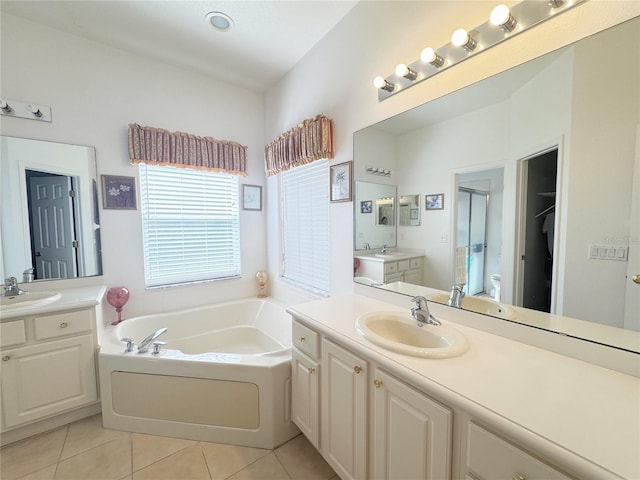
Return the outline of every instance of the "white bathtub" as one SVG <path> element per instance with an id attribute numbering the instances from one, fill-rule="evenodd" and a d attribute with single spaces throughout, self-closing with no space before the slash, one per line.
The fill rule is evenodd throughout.
<path id="1" fill-rule="evenodd" d="M 99 370 L 103 423 L 105 428 L 273 449 L 299 433 L 290 417 L 291 379 L 291 319 L 282 306 L 272 301 L 248 299 L 175 312 L 137 317 L 107 328 L 99 351 Z M 164 326 L 169 329 L 156 340 L 167 342 L 158 355 L 152 353 L 152 348 L 146 353 L 126 352 L 121 338 L 131 337 L 137 345 L 146 336 Z"/>

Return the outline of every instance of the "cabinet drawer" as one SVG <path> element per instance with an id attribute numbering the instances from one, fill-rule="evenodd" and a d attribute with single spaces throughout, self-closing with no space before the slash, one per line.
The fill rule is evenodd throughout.
<path id="1" fill-rule="evenodd" d="M 396 262 L 389 262 L 384 264 L 384 272 L 385 274 L 392 273 L 396 273 L 398 270 L 398 263 Z"/>
<path id="2" fill-rule="evenodd" d="M 297 348 L 311 357 L 317 360 L 319 357 L 319 337 L 316 332 L 294 320 L 292 327 L 293 344 L 295 348 Z"/>
<path id="3" fill-rule="evenodd" d="M 404 271 L 409 270 L 410 266 L 410 260 L 406 259 L 408 260 L 402 260 L 398 262 L 398 271 Z"/>
<path id="4" fill-rule="evenodd" d="M 0 323 L 0 346 L 3 347 L 21 344 L 26 341 L 24 320 Z"/>
<path id="5" fill-rule="evenodd" d="M 92 317 L 89 311 L 83 311 L 67 312 L 60 314 L 44 316 L 35 318 L 35 336 L 36 340 L 42 340 L 75 334 L 80 332 L 91 331 L 92 327 L 91 323 Z"/>
<path id="6" fill-rule="evenodd" d="M 417 269 L 422 268 L 422 259 L 420 258 L 412 258 L 414 259 L 410 259 L 410 269 Z"/>
<path id="7" fill-rule="evenodd" d="M 481 427 L 471 422 L 469 426 L 467 465 L 470 473 L 476 478 L 488 480 L 499 478 L 524 478 L 528 480 L 554 480 L 558 479 L 565 480 L 570 478 L 507 441 L 495 435 Z"/>

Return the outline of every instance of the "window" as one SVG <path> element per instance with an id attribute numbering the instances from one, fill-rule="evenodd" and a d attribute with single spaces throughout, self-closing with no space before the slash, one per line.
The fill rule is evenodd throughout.
<path id="1" fill-rule="evenodd" d="M 329 204 L 328 199 L 329 183 L 328 160 L 319 160 L 312 163 L 294 168 L 281 173 L 282 209 L 282 276 L 301 287 L 323 294 L 329 294 L 329 233 L 328 222 Z"/>
<path id="2" fill-rule="evenodd" d="M 162 166 L 140 165 L 141 201 L 143 225 L 143 240 L 146 287 L 153 287 L 215 279 L 240 277 L 240 236 L 239 231 L 238 182 L 237 176 L 221 173 Z"/>

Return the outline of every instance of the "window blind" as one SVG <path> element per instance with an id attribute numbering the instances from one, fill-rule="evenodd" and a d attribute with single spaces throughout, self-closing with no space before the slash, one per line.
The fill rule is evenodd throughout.
<path id="1" fill-rule="evenodd" d="M 207 280 L 240 277 L 240 242 L 238 196 L 238 177 L 233 175 L 171 167 L 140 164 L 141 202 L 142 209 L 145 280 L 147 287 L 161 286 Z"/>
<path id="2" fill-rule="evenodd" d="M 282 276 L 303 288 L 325 294 L 329 294 L 329 203 L 328 199 L 329 183 L 328 160 L 320 160 L 309 164 L 293 168 L 281 173 L 283 256 Z"/>

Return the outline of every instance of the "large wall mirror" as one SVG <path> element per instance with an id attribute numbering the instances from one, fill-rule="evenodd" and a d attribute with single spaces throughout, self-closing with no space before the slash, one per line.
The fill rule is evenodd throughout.
<path id="1" fill-rule="evenodd" d="M 95 149 L 90 147 L 2 136 L 0 140 L 0 152 L 1 156 L 0 181 L 2 190 L 1 227 L 0 237 L 1 247 L 0 270 L 3 278 L 16 277 L 19 282 L 87 277 L 102 274 L 102 268 Z"/>
<path id="2" fill-rule="evenodd" d="M 398 225 L 397 248 L 425 250 L 422 286 L 449 291 L 454 283 L 464 284 L 466 294 L 524 308 L 516 321 L 529 324 L 527 312 L 540 323 L 540 311 L 581 320 L 572 335 L 636 352 L 640 351 L 640 286 L 632 282 L 633 275 L 640 274 L 638 193 L 640 126 L 640 21 L 638 17 L 556 51 L 354 133 L 354 179 L 364 179 L 366 164 L 382 164 L 394 172 L 389 181 L 401 192 L 415 192 L 422 195 L 444 192 L 444 209 L 421 211 L 420 225 L 404 230 Z M 407 285 L 400 284 L 381 287 L 408 294 Z M 360 250 L 367 239 L 357 234 L 355 248 Z M 619 340 L 597 338 L 599 330 Z M 607 327 L 591 328 L 596 323 Z"/>

